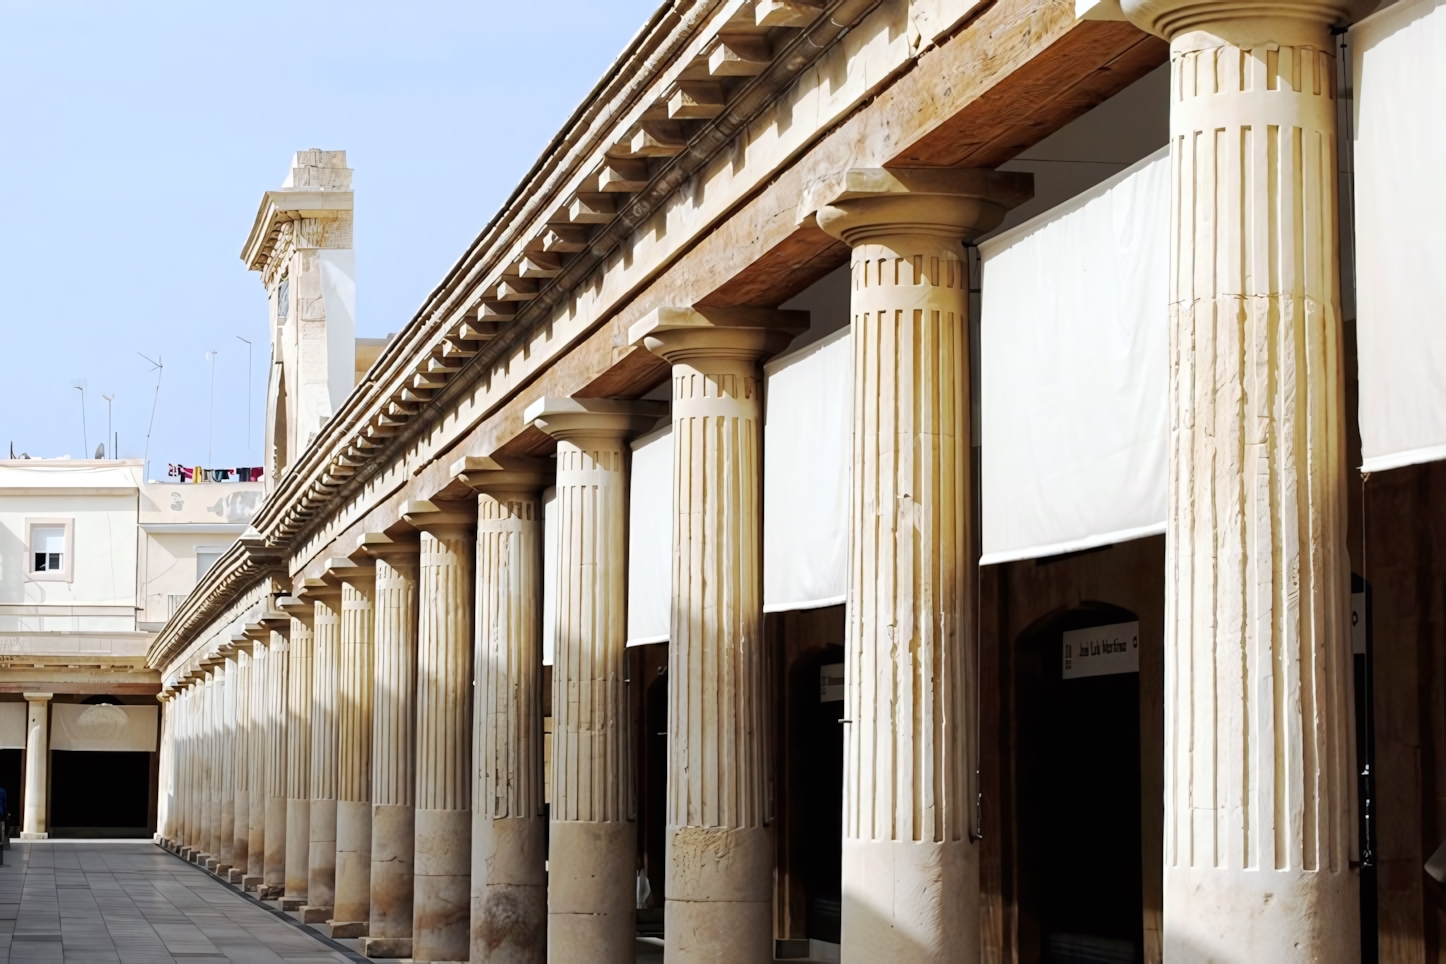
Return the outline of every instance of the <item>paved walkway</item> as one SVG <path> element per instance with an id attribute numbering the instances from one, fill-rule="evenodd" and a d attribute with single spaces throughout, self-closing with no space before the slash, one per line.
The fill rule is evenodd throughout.
<path id="1" fill-rule="evenodd" d="M 217 964 L 288 961 L 303 964 L 355 961 L 299 927 L 241 895 L 217 879 L 148 842 L 16 842 L 4 854 L 5 867 L 0 868 L 0 961 L 127 962 L 131 964 Z"/>

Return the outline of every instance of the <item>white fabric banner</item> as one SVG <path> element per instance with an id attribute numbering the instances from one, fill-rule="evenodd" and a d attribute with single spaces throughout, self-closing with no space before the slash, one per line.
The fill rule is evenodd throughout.
<path id="1" fill-rule="evenodd" d="M 25 749 L 28 720 L 28 702 L 0 702 L 0 749 Z"/>
<path id="2" fill-rule="evenodd" d="M 1059 554 L 1163 532 L 1166 517 L 1168 422 L 1168 308 L 1170 161 L 1168 146 L 1059 207 L 979 245 L 984 267 L 981 328 L 982 564 Z"/>
<path id="3" fill-rule="evenodd" d="M 851 473 L 852 404 L 852 343 L 848 327 L 790 354 L 765 364 L 764 488 L 764 612 L 818 608 L 846 602 L 849 544 L 848 502 Z"/>
<path id="4" fill-rule="evenodd" d="M 558 557 L 558 531 L 556 511 L 556 489 L 548 486 L 543 493 L 543 598 L 542 635 L 543 665 L 553 665 L 555 646 L 557 590 L 556 566 Z"/>
<path id="5" fill-rule="evenodd" d="M 632 460 L 629 485 L 627 646 L 634 646 L 668 641 L 670 634 L 673 514 L 673 438 L 671 424 L 632 441 Z"/>
<path id="6" fill-rule="evenodd" d="M 108 704 L 51 704 L 51 750 L 152 752 L 157 749 L 158 706 L 123 706 Z"/>
<path id="7" fill-rule="evenodd" d="M 1446 130 L 1440 122 L 1440 105 L 1446 96 L 1446 0 L 1404 0 L 1357 24 L 1350 32 L 1355 92 L 1354 133 L 1359 419 L 1364 471 L 1377 471 L 1446 458 L 1446 311 L 1443 307 L 1442 265 L 1446 263 L 1446 194 L 1441 185 L 1446 155 Z"/>

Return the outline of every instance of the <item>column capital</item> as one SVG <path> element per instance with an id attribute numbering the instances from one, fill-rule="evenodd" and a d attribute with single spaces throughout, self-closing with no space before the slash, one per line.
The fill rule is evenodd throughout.
<path id="1" fill-rule="evenodd" d="M 283 603 L 291 602 L 292 598 L 288 593 L 276 597 L 272 607 L 264 611 L 260 616 L 258 621 L 263 633 L 262 640 L 269 640 L 269 634 L 274 631 L 285 632 L 289 630 L 291 617 L 288 611 L 283 608 Z"/>
<path id="2" fill-rule="evenodd" d="M 408 558 L 415 564 L 420 551 L 418 533 L 412 532 L 390 534 L 379 532 L 365 532 L 358 543 L 357 552 L 364 554 L 374 560 L 381 559 L 390 562 L 394 560 L 402 561 Z"/>
<path id="3" fill-rule="evenodd" d="M 1248 47 L 1261 42 L 1306 43 L 1325 28 L 1353 22 L 1374 8 L 1379 0 L 1273 0 L 1269 3 L 1260 3 L 1255 0 L 1122 0 L 1121 7 L 1126 18 L 1140 28 L 1172 42 L 1188 32 L 1198 30 L 1240 46 Z"/>
<path id="4" fill-rule="evenodd" d="M 434 502 L 430 500 L 408 500 L 401 507 L 401 516 L 407 523 L 424 532 L 435 533 L 441 530 L 464 528 L 475 525 L 475 506 L 470 502 Z"/>
<path id="5" fill-rule="evenodd" d="M 320 601 L 330 605 L 334 604 L 340 599 L 341 589 L 339 583 L 326 578 L 324 573 L 320 578 L 315 577 L 303 579 L 301 589 L 296 595 L 298 599 L 306 603 L 313 603 Z"/>
<path id="6" fill-rule="evenodd" d="M 250 632 L 249 627 L 234 631 L 230 638 L 230 645 L 235 653 L 252 653 L 256 644 L 256 640 Z"/>
<path id="7" fill-rule="evenodd" d="M 525 409 L 524 420 L 557 439 L 592 438 L 625 438 L 647 433 L 658 419 L 668 414 L 668 405 L 662 402 L 631 401 L 591 398 L 545 397 L 535 401 Z"/>
<path id="8" fill-rule="evenodd" d="M 943 237 L 952 240 L 971 240 L 999 225 L 1007 211 L 1033 197 L 1033 175 L 1026 173 L 971 169 L 913 168 L 850 168 L 811 187 L 804 209 L 816 212 L 819 228 L 854 247 L 878 238 L 911 235 Z"/>
<path id="9" fill-rule="evenodd" d="M 527 494 L 536 493 L 554 483 L 555 467 L 546 459 L 503 457 L 468 457 L 457 460 L 451 467 L 452 477 L 480 493 L 488 495 Z"/>
<path id="10" fill-rule="evenodd" d="M 43 702 L 53 700 L 54 693 L 37 693 L 27 692 L 22 695 L 28 702 Z"/>
<path id="11" fill-rule="evenodd" d="M 786 347 L 793 337 L 809 327 L 809 312 L 747 307 L 664 307 L 656 309 L 630 326 L 628 335 L 630 344 L 641 345 L 672 364 L 702 357 L 722 357 L 753 361 L 776 353 Z"/>
<path id="12" fill-rule="evenodd" d="M 329 581 L 361 588 L 371 588 L 375 582 L 375 560 L 362 554 L 360 558 L 341 556 L 328 558 L 324 577 Z"/>
<path id="13" fill-rule="evenodd" d="M 311 599 L 303 599 L 293 595 L 279 598 L 277 602 L 278 609 L 287 615 L 288 619 L 297 619 L 309 627 L 314 619 L 314 607 Z M 277 626 L 272 629 L 279 629 Z"/>

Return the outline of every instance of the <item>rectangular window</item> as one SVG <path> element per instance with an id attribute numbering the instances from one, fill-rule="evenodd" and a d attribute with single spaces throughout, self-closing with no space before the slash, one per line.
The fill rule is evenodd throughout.
<path id="1" fill-rule="evenodd" d="M 196 578 L 198 583 L 216 563 L 228 547 L 222 546 L 196 546 Z"/>
<path id="2" fill-rule="evenodd" d="M 27 519 L 26 524 L 27 550 L 26 578 L 30 581 L 59 581 L 68 582 L 72 579 L 73 561 L 73 522 L 66 519 Z"/>

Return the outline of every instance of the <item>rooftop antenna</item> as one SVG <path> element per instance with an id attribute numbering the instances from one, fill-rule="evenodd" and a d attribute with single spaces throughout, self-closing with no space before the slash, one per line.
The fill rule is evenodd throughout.
<path id="1" fill-rule="evenodd" d="M 248 461 L 251 461 L 251 429 L 252 407 L 252 342 L 238 335 L 237 339 L 245 343 L 248 347 L 247 392 L 246 426 L 247 430 L 246 439 L 246 449 Z"/>
<path id="2" fill-rule="evenodd" d="M 115 396 L 114 393 L 105 393 L 102 397 L 107 403 L 107 427 L 106 440 L 109 441 L 112 434 L 112 403 Z M 117 454 L 113 447 L 110 454 L 112 459 L 116 458 Z"/>
<path id="3" fill-rule="evenodd" d="M 208 468 L 213 464 L 212 449 L 214 422 L 214 380 L 215 368 L 214 361 L 219 352 L 214 350 L 206 353 L 206 359 L 210 365 L 210 380 L 208 416 L 208 453 L 207 464 Z"/>
<path id="4" fill-rule="evenodd" d="M 151 370 L 157 372 L 157 379 L 153 399 L 153 406 L 147 431 L 144 454 L 145 472 L 149 479 L 149 446 L 158 400 L 159 391 L 163 369 L 163 364 L 159 355 L 156 361 L 138 352 L 137 354 L 153 366 Z"/>
<path id="5" fill-rule="evenodd" d="M 85 394 L 87 386 L 86 380 L 82 379 L 72 380 L 72 387 L 80 392 L 83 436 L 83 444 L 82 453 L 89 449 L 88 442 L 88 432 L 86 427 L 85 408 Z"/>

